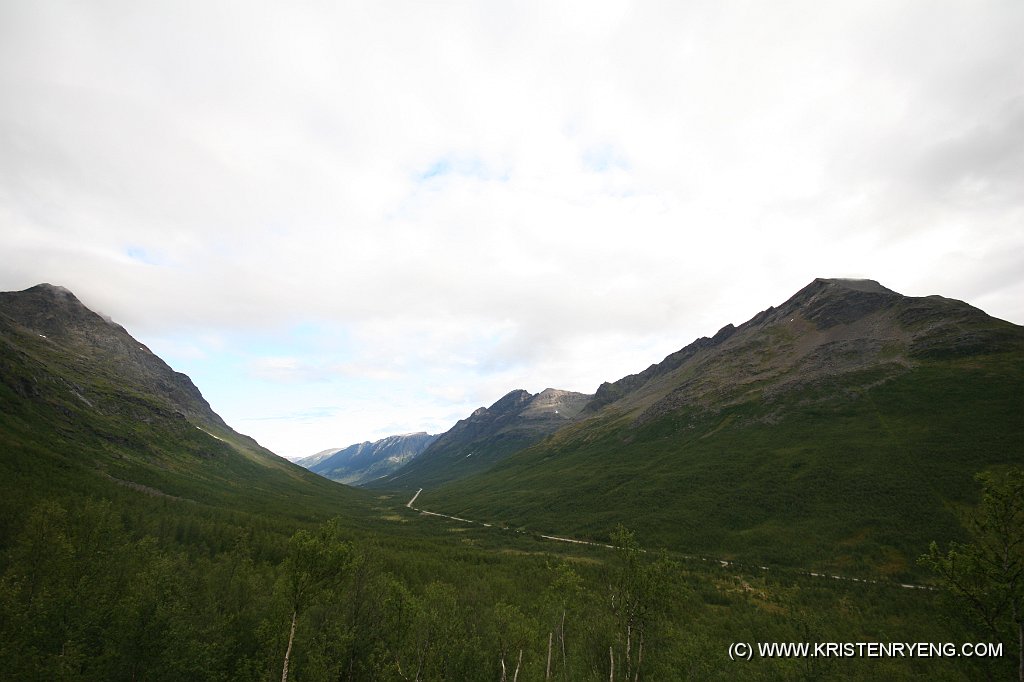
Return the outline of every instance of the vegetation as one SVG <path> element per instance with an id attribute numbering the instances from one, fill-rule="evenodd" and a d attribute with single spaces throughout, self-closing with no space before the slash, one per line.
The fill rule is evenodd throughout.
<path id="1" fill-rule="evenodd" d="M 970 481 L 974 472 L 1019 462 L 1024 435 L 1024 361 L 1018 352 L 920 362 L 919 367 L 863 391 L 871 376 L 845 376 L 830 385 L 813 384 L 764 401 L 746 402 L 708 411 L 686 406 L 638 425 L 632 418 L 606 414 L 587 420 L 501 462 L 487 473 L 423 492 L 417 502 L 425 509 L 529 530 L 608 542 L 616 525 L 626 519 L 645 543 L 678 551 L 761 565 L 800 567 L 846 575 L 904 581 L 922 580 L 927 573 L 915 561 L 935 538 L 966 539 L 957 513 L 976 502 L 980 489 Z"/>
<path id="2" fill-rule="evenodd" d="M 1021 354 L 1012 337 L 1000 352 L 940 353 L 936 344 L 908 371 L 866 371 L 709 408 L 675 403 L 642 419 L 605 411 L 445 490 L 426 490 L 416 504 L 494 523 L 489 527 L 427 516 L 405 506 L 409 496 L 349 489 L 292 466 L 226 426 L 183 375 L 176 375 L 129 336 L 63 296 L 22 316 L 48 326 L 29 329 L 0 310 L 0 678 L 20 680 L 637 680 L 974 679 L 1015 674 L 1013 657 L 781 655 L 733 661 L 733 643 L 999 642 L 1020 634 L 1020 475 L 970 482 L 974 471 L 998 472 L 1017 461 L 1024 438 Z M 926 579 L 925 570 L 907 562 L 935 538 L 954 542 L 946 555 L 933 550 L 928 561 L 957 595 L 985 608 L 952 606 L 944 591 L 901 586 L 896 580 Z M 550 542 L 533 531 L 597 538 L 613 547 Z M 975 521 L 962 528 L 957 511 L 975 506 L 983 485 L 987 489 Z M 807 569 L 883 578 L 877 581 L 836 580 L 807 573 Z M 737 561 L 700 560 L 700 554 Z"/>
<path id="3" fill-rule="evenodd" d="M 277 680 L 287 659 L 288 680 L 596 680 L 615 679 L 799 679 L 842 676 L 847 679 L 975 679 L 988 673 L 1005 674 L 1006 660 L 943 658 L 785 658 L 730 662 L 727 651 L 731 642 L 927 641 L 946 642 L 974 641 L 962 622 L 935 617 L 945 613 L 938 593 L 879 584 L 845 583 L 780 571 L 756 572 L 642 550 L 631 531 L 617 531 L 618 549 L 553 545 L 514 532 L 455 525 L 406 512 L 403 522 L 384 522 L 371 533 L 350 530 L 343 518 L 295 531 L 290 537 L 241 533 L 229 519 L 214 519 L 188 540 L 162 539 L 131 528 L 158 528 L 191 516 L 184 503 L 148 504 L 131 513 L 106 500 L 85 499 L 70 506 L 43 499 L 33 506 L 0 556 L 0 662 L 6 678 L 24 680 Z M 216 551 L 210 538 L 235 533 L 232 541 Z"/>
<path id="4" fill-rule="evenodd" d="M 1019 662 L 1018 677 L 1024 682 L 1024 471 L 1013 468 L 1001 475 L 989 471 L 979 476 L 984 486 L 984 493 L 978 509 L 966 520 L 971 543 L 954 542 L 945 554 L 940 551 L 937 543 L 932 543 L 928 552 L 920 561 L 937 573 L 953 599 L 975 617 L 984 630 L 997 640 L 1005 642 L 1015 650 Z"/>

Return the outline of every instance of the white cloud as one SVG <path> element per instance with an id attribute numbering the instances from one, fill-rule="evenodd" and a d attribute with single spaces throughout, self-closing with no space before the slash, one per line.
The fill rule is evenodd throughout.
<path id="1" fill-rule="evenodd" d="M 244 3 L 37 3 L 18 0 L 0 5 L 0 267 L 0 288 L 22 288 L 45 280 L 65 285 L 145 339 L 167 339 L 171 363 L 196 377 L 218 410 L 242 420 L 271 411 L 284 381 L 296 406 L 345 405 L 336 413 L 270 437 L 285 452 L 362 440 L 365 430 L 428 422 L 493 401 L 511 387 L 589 390 L 786 298 L 816 276 L 869 276 L 906 293 L 958 296 L 1018 323 L 1024 321 L 1022 201 L 1024 69 L 1019 50 L 1024 8 L 1016 2 L 728 3 L 373 3 L 368 5 Z M 290 330 L 304 321 L 352 342 L 342 348 L 289 340 Z M 252 381 L 246 401 L 221 384 Z M 246 337 L 276 337 L 272 349 L 252 348 Z M 234 356 L 238 377 L 209 368 Z M 260 437 L 267 420 L 237 423 Z"/>

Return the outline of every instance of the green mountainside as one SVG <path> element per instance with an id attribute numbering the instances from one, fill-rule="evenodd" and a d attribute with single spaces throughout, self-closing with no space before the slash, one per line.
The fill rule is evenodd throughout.
<path id="1" fill-rule="evenodd" d="M 105 494 L 117 489 L 140 492 L 151 498 L 227 508 L 235 512 L 263 512 L 276 507 L 288 518 L 325 519 L 336 514 L 364 514 L 366 496 L 315 476 L 260 447 L 254 440 L 231 429 L 212 409 L 188 377 L 176 372 L 121 327 L 85 307 L 70 291 L 44 283 L 22 292 L 0 292 L 0 430 L 4 445 L 0 468 L 6 519 L 15 518 L 32 498 L 55 494 Z"/>
<path id="2" fill-rule="evenodd" d="M 634 528 L 645 542 L 681 551 L 776 565 L 801 565 L 854 574 L 904 578 L 920 574 L 914 562 L 932 539 L 960 534 L 958 512 L 978 499 L 974 474 L 987 468 L 1024 462 L 1024 328 L 991 317 L 965 303 L 936 296 L 907 298 L 872 281 L 818 279 L 777 308 L 769 308 L 738 327 L 727 326 L 711 338 L 700 339 L 642 372 L 600 387 L 577 421 L 537 444 L 503 460 L 485 473 L 423 492 L 417 503 L 428 510 L 538 531 L 604 540 L 618 522 Z"/>
<path id="3" fill-rule="evenodd" d="M 593 396 L 549 388 L 535 395 L 521 389 L 511 391 L 489 407 L 481 407 L 440 436 L 417 457 L 391 475 L 368 483 L 365 487 L 405 491 L 412 491 L 467 477 L 486 470 L 505 457 L 533 444 L 574 420 Z"/>

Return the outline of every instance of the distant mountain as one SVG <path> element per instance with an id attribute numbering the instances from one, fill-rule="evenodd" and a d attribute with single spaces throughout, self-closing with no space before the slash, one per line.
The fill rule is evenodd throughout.
<path id="1" fill-rule="evenodd" d="M 300 459 L 296 463 L 320 475 L 335 481 L 356 486 L 362 485 L 390 474 L 422 453 L 438 436 L 421 432 L 409 434 L 391 436 L 374 442 L 367 442 L 351 445 L 345 448 L 325 450 L 306 458 Z"/>
<path id="2" fill-rule="evenodd" d="M 380 487 L 406 490 L 437 485 L 483 471 L 510 454 L 533 444 L 574 420 L 593 396 L 574 392 L 548 388 L 536 395 L 521 389 L 513 390 L 487 408 L 481 407 L 440 436 L 421 454 L 391 475 L 371 483 L 369 487 Z"/>
<path id="3" fill-rule="evenodd" d="M 345 508 L 346 501 L 366 498 L 314 475 L 266 450 L 252 439 L 233 430 L 216 414 L 189 377 L 172 369 L 122 327 L 87 308 L 73 293 L 61 287 L 44 284 L 19 292 L 0 292 L 0 497 L 10 504 L 25 505 L 31 497 L 74 494 L 108 496 L 115 489 L 158 498 L 184 500 L 239 510 L 267 508 L 277 503 L 294 514 L 299 498 L 312 508 Z"/>
<path id="4" fill-rule="evenodd" d="M 976 472 L 1024 460 L 1024 328 L 993 318 L 963 302 L 938 296 L 906 297 L 870 280 L 816 279 L 776 309 L 772 306 L 738 327 L 727 325 L 712 337 L 701 338 L 641 372 L 600 386 L 577 420 L 542 441 L 495 464 L 491 469 L 436 490 L 428 487 L 418 501 L 428 510 L 603 539 L 620 522 L 637 529 L 646 543 L 759 562 L 791 563 L 898 576 L 915 572 L 914 561 L 932 539 L 956 537 L 961 531 L 955 510 L 977 499 Z"/>
<path id="5" fill-rule="evenodd" d="M 342 448 L 330 448 L 318 452 L 312 455 L 292 461 L 297 464 L 309 470 L 313 466 L 339 452 Z"/>

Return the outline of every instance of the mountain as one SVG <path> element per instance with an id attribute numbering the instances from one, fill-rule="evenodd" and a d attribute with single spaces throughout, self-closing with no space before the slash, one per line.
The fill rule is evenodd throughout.
<path id="1" fill-rule="evenodd" d="M 391 436 L 374 442 L 367 442 L 351 445 L 345 448 L 325 450 L 306 458 L 300 459 L 296 463 L 324 477 L 346 484 L 359 486 L 390 474 L 423 452 L 438 436 L 421 432 Z"/>
<path id="2" fill-rule="evenodd" d="M 318 452 L 314 454 L 297 460 L 293 460 L 295 464 L 297 464 L 307 469 L 321 462 L 339 452 L 342 448 L 330 448 Z"/>
<path id="3" fill-rule="evenodd" d="M 601 385 L 575 422 L 529 448 L 504 459 L 486 472 L 422 494 L 418 501 L 425 509 L 533 529 L 605 539 L 618 522 L 637 529 L 647 543 L 754 562 L 807 565 L 879 575 L 914 575 L 916 559 L 931 540 L 961 534 L 957 510 L 976 501 L 978 488 L 972 477 L 982 469 L 1024 462 L 1024 328 L 992 317 L 963 302 L 938 296 L 906 297 L 870 280 L 817 279 L 778 307 L 770 307 L 739 326 L 728 325 L 713 336 L 701 338 L 641 372 Z"/>
<path id="4" fill-rule="evenodd" d="M 959 341 L 924 343 L 906 370 L 852 399 L 795 392 L 797 399 L 769 414 L 774 437 L 756 425 L 763 413 L 705 391 L 713 417 L 692 416 L 689 441 L 676 436 L 668 411 L 636 423 L 615 421 L 612 409 L 638 417 L 651 396 L 641 398 L 650 382 L 666 381 L 690 362 L 712 362 L 747 331 L 648 373 L 608 402 L 583 413 L 588 396 L 517 393 L 466 420 L 451 441 L 547 421 L 563 428 L 452 488 L 487 478 L 502 494 L 485 504 L 562 530 L 595 518 L 594 537 L 618 519 L 638 529 L 620 534 L 620 552 L 420 515 L 399 499 L 338 485 L 278 458 L 223 424 L 188 377 L 176 373 L 121 328 L 88 310 L 68 292 L 50 286 L 38 288 L 0 296 L 0 666 L 6 680 L 113 679 L 262 680 L 290 671 L 291 679 L 398 679 L 414 668 L 419 679 L 495 680 L 514 664 L 523 679 L 651 678 L 788 679 L 828 676 L 833 668 L 850 680 L 878 679 L 877 660 L 810 666 L 790 657 L 738 668 L 723 655 L 744 631 L 767 641 L 871 641 L 894 631 L 909 642 L 1013 641 L 1014 634 L 966 629 L 939 606 L 941 593 L 817 578 L 800 571 L 766 571 L 641 551 L 638 543 L 674 537 L 679 548 L 735 542 L 752 556 L 768 545 L 780 559 L 801 551 L 871 551 L 888 528 L 853 517 L 850 510 L 876 507 L 911 537 L 925 510 L 928 490 L 963 489 L 964 464 L 943 481 L 943 459 L 973 439 L 983 450 L 1020 444 L 1020 329 L 970 313 L 950 335 Z M 904 466 L 918 452 L 872 451 L 872 443 L 840 451 L 824 472 L 844 484 L 818 511 L 819 522 L 809 528 L 800 505 L 820 460 L 831 447 L 830 420 L 848 438 L 871 439 L 878 431 L 912 444 L 924 419 L 949 428 L 931 435 L 934 463 Z M 1013 675 L 1016 656 L 934 657 L 905 664 L 898 656 L 885 665 L 886 679 L 981 679 Z M 659 484 L 657 465 L 675 456 L 706 461 L 704 470 L 675 462 L 671 471 L 684 485 Z M 904 499 L 872 496 L 888 465 Z M 933 412 L 985 398 L 988 409 L 965 408 L 965 419 Z M 860 434 L 863 412 L 849 405 L 865 405 L 886 419 Z M 861 530 L 837 546 L 834 529 L 853 519 Z M 524 472 L 541 478 L 520 483 L 509 473 Z M 591 487 L 569 475 L 589 476 L 605 488 Z M 527 507 L 538 499 L 556 515 Z M 758 458 L 775 458 L 771 469 L 758 467 Z M 922 370 L 916 383 L 899 385 Z"/>
<path id="5" fill-rule="evenodd" d="M 160 499 L 217 506 L 237 511 L 262 510 L 278 505 L 290 514 L 325 514 L 342 509 L 356 509 L 365 497 L 329 482 L 273 454 L 248 437 L 234 431 L 217 415 L 188 376 L 175 371 L 122 327 L 87 308 L 74 294 L 63 288 L 44 283 L 21 292 L 0 292 L 0 443 L 0 488 L 11 494 L 3 495 L 14 514 L 33 497 L 86 494 L 106 497 L 124 491 Z"/>
<path id="6" fill-rule="evenodd" d="M 208 426 L 221 428 L 225 426 L 188 377 L 172 370 L 146 347 L 127 333 L 124 328 L 88 309 L 66 288 L 42 283 L 23 292 L 0 292 L 0 329 L 4 333 L 6 369 L 13 369 L 13 356 L 20 356 L 22 360 L 42 356 L 59 363 L 55 368 L 74 368 L 80 372 L 86 368 L 80 366 L 88 362 L 95 371 L 94 376 L 116 366 L 117 377 L 126 387 L 151 389 L 160 395 L 160 402 L 184 416 Z M 21 397 L 37 396 L 39 379 L 13 387 Z M 82 405 L 93 406 L 81 393 L 82 388 L 56 378 Z M 5 377 L 10 381 L 14 375 L 13 370 Z"/>
<path id="7" fill-rule="evenodd" d="M 521 389 L 511 391 L 489 407 L 481 407 L 440 436 L 418 456 L 392 475 L 375 481 L 369 486 L 402 490 L 414 490 L 420 487 L 431 487 L 485 470 L 508 455 L 535 443 L 573 421 L 593 396 L 574 392 L 549 388 L 535 395 Z"/>

